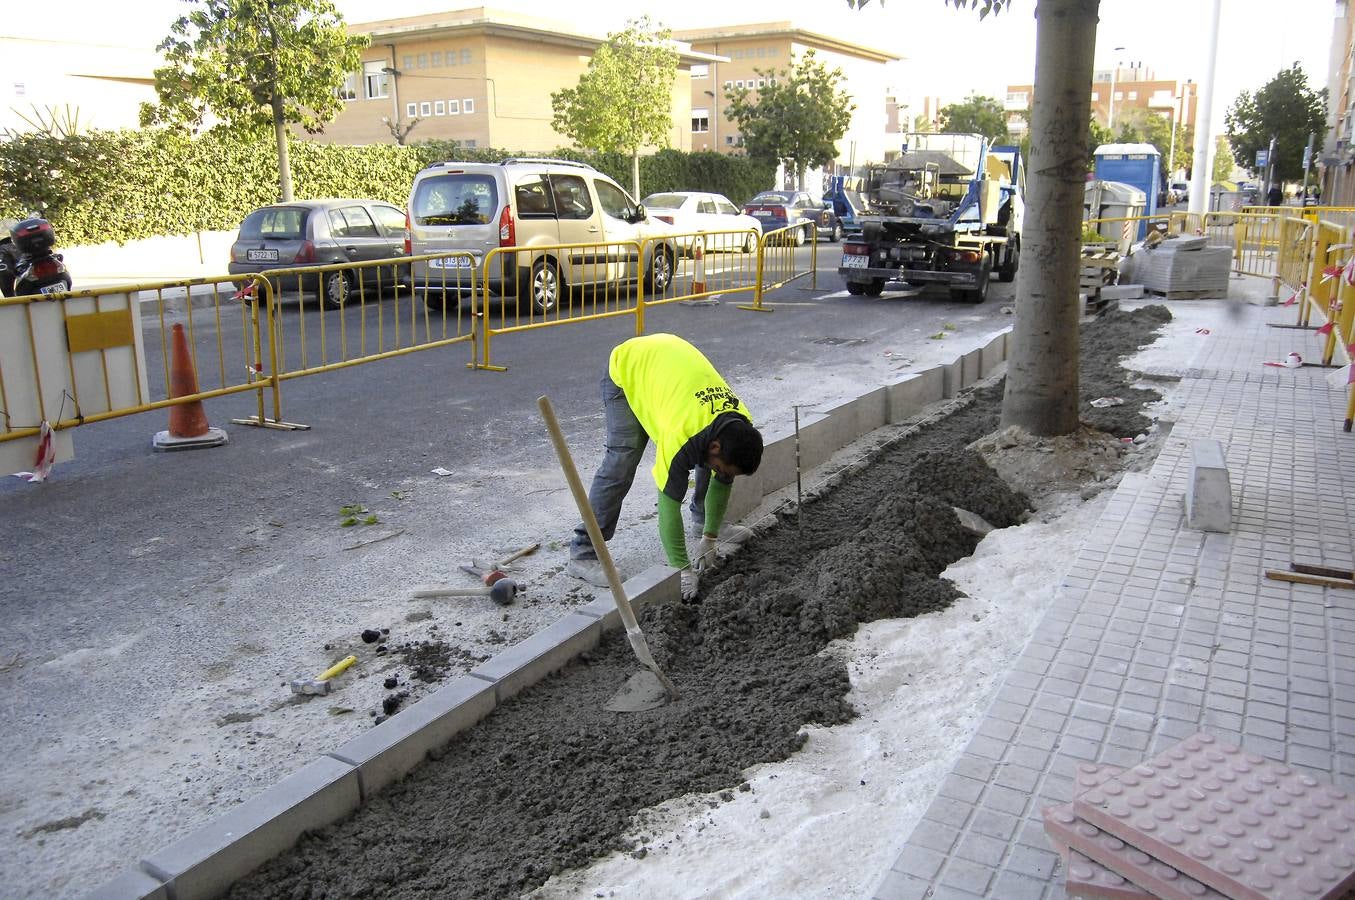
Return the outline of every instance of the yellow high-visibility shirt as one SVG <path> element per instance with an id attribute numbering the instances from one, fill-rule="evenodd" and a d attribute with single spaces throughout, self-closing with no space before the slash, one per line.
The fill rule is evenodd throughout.
<path id="1" fill-rule="evenodd" d="M 703 354 L 696 347 L 675 335 L 659 333 L 630 339 L 615 347 L 609 359 L 609 377 L 624 393 L 633 413 L 656 446 L 656 461 L 651 472 L 659 490 L 680 503 L 685 495 L 692 466 L 705 463 L 707 445 L 717 435 L 710 427 L 724 413 L 736 413 L 751 421 L 751 414 Z"/>

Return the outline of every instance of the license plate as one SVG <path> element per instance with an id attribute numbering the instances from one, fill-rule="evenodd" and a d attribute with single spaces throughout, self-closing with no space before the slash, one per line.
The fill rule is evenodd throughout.
<path id="1" fill-rule="evenodd" d="M 854 255 L 843 255 L 841 264 L 843 268 L 868 268 L 869 258 L 864 256 Z"/>
<path id="2" fill-rule="evenodd" d="M 276 262 L 279 258 L 278 250 L 274 249 L 249 249 L 247 252 L 247 261 L 252 262 Z"/>
<path id="3" fill-rule="evenodd" d="M 63 292 L 67 290 L 66 286 L 62 283 L 41 287 L 38 293 L 45 294 L 53 294 Z"/>
<path id="4" fill-rule="evenodd" d="M 769 211 L 761 210 L 757 210 L 752 213 L 753 216 L 760 218 L 766 218 L 771 216 L 771 213 Z"/>
<path id="5" fill-rule="evenodd" d="M 436 269 L 440 269 L 447 268 L 451 269 L 472 268 L 472 259 L 468 257 L 452 257 L 450 258 L 437 258 L 429 260 L 429 268 Z"/>

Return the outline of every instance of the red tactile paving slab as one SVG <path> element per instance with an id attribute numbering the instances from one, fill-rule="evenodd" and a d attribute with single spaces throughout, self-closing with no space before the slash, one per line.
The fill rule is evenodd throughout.
<path id="1" fill-rule="evenodd" d="M 1073 798 L 1075 814 L 1142 852 L 1155 857 L 1236 900 L 1335 900 L 1355 885 L 1355 798 L 1345 791 L 1201 733 Z"/>
<path id="2" fill-rule="evenodd" d="M 1182 875 L 1175 869 L 1126 844 L 1076 816 L 1072 803 L 1046 808 L 1044 814 L 1046 834 L 1065 857 L 1067 868 L 1065 891 L 1072 896 L 1118 900 L 1136 900 L 1140 898 L 1163 897 L 1169 900 L 1226 900 L 1222 895 L 1192 879 Z M 1074 796 L 1080 795 L 1121 774 L 1117 767 L 1081 764 L 1075 777 Z"/>

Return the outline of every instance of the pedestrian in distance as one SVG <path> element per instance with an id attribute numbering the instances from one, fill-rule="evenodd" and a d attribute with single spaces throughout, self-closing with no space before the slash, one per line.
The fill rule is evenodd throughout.
<path id="1" fill-rule="evenodd" d="M 1284 198 L 1283 191 L 1279 182 L 1274 182 L 1270 188 L 1267 195 L 1267 206 L 1276 207 L 1283 205 Z"/>
<path id="2" fill-rule="evenodd" d="M 613 348 L 600 385 L 606 423 L 605 452 L 589 491 L 589 501 L 604 539 L 610 541 L 615 533 L 622 506 L 648 442 L 654 440 L 657 458 L 651 471 L 658 491 L 658 522 L 660 538 L 669 565 L 680 570 L 683 599 L 696 599 L 700 572 L 714 563 L 718 539 L 744 537 L 748 530 L 723 523 L 734 477 L 753 474 L 760 465 L 764 440 L 751 421 L 751 414 L 708 360 L 696 347 L 675 335 L 659 333 L 630 339 Z M 599 587 L 608 583 L 584 524 L 576 526 L 566 572 Z M 697 476 L 691 502 L 692 536 L 700 540 L 694 561 L 687 552 L 681 509 L 694 470 Z"/>

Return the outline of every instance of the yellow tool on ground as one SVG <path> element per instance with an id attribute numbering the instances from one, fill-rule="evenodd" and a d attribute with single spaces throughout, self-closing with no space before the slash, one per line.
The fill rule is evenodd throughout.
<path id="1" fill-rule="evenodd" d="M 357 656 L 349 655 L 312 679 L 298 679 L 290 682 L 292 693 L 306 695 L 327 695 L 331 690 L 333 678 L 345 671 L 357 662 Z"/>

